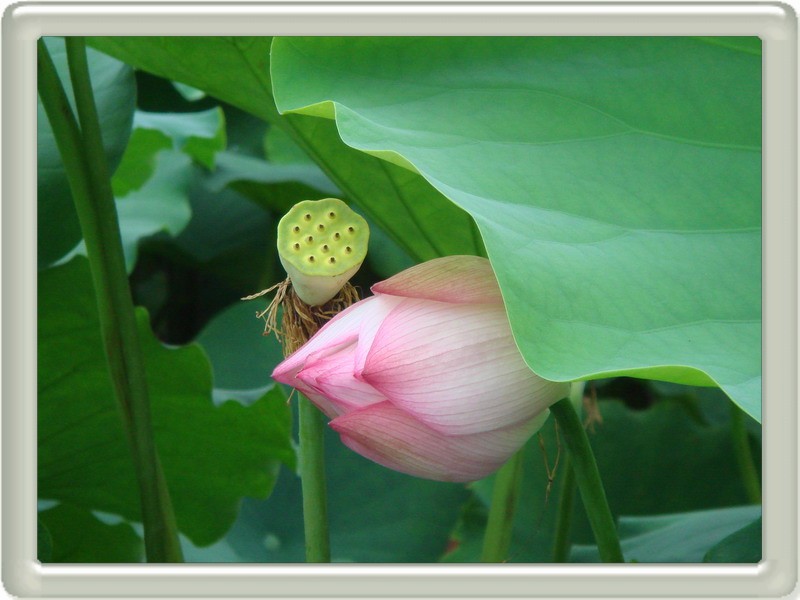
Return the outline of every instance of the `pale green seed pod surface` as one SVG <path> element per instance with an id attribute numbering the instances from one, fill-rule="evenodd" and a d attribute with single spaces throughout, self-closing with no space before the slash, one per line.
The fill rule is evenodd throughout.
<path id="1" fill-rule="evenodd" d="M 299 202 L 282 218 L 278 225 L 277 245 L 281 262 L 292 282 L 294 290 L 305 303 L 312 306 L 322 305 L 336 295 L 342 287 L 357 271 L 366 255 L 370 231 L 365 220 L 340 200 L 331 198 L 320 200 Z"/>

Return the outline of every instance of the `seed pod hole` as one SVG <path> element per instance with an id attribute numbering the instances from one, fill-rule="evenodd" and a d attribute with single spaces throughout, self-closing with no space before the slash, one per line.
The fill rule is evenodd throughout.
<path id="1" fill-rule="evenodd" d="M 352 252 L 352 248 L 349 246 L 348 245 L 345 249 L 345 253 L 349 254 L 350 253 Z"/>
<path id="2" fill-rule="evenodd" d="M 295 243 L 293 246 L 294 250 L 298 250 L 300 249 L 300 245 L 299 243 Z"/>
<path id="3" fill-rule="evenodd" d="M 322 251 L 324 252 L 328 252 L 329 250 L 329 246 L 326 244 L 322 246 Z"/>
<path id="4" fill-rule="evenodd" d="M 350 233 L 352 233 L 356 230 L 351 226 L 347 228 L 347 231 Z"/>
<path id="5" fill-rule="evenodd" d="M 328 262 L 331 264 L 334 264 L 336 261 L 335 257 L 330 257 Z"/>
<path id="6" fill-rule="evenodd" d="M 292 230 L 295 233 L 299 233 L 300 231 L 300 227 L 298 226 L 294 226 Z"/>
<path id="7" fill-rule="evenodd" d="M 340 233 L 338 232 L 336 232 L 333 237 L 334 237 L 335 240 L 339 240 L 341 237 Z"/>
<path id="8" fill-rule="evenodd" d="M 319 225 L 318 223 L 317 229 L 321 232 L 325 230 L 325 225 L 320 223 Z"/>
<path id="9" fill-rule="evenodd" d="M 314 255 L 312 255 L 308 257 L 308 261 L 312 263 L 315 262 L 315 258 Z"/>
<path id="10" fill-rule="evenodd" d="M 333 212 L 329 212 L 328 215 L 328 216 L 330 219 L 334 219 L 336 216 L 337 215 Z"/>
<path id="11" fill-rule="evenodd" d="M 310 221 L 312 217 L 313 216 L 309 213 L 307 213 L 304 215 L 304 219 L 307 221 Z"/>
<path id="12" fill-rule="evenodd" d="M 313 236 L 309 235 L 306 239 L 306 240 L 308 243 L 312 243 L 313 241 Z"/>

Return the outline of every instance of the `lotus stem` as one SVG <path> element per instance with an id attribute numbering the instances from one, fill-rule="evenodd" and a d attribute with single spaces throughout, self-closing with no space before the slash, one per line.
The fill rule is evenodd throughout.
<path id="1" fill-rule="evenodd" d="M 330 549 L 327 507 L 327 498 L 324 456 L 324 427 L 320 411 L 303 395 L 299 394 L 298 410 L 299 418 L 300 457 L 299 464 L 302 490 L 305 539 L 306 561 L 310 563 L 330 563 Z"/>
<path id="2" fill-rule="evenodd" d="M 576 487 L 575 475 L 571 463 L 569 456 L 566 456 L 563 463 L 563 467 L 564 476 L 560 490 L 558 509 L 556 520 L 556 527 L 553 548 L 553 562 L 560 563 L 567 562 L 569 557 L 570 547 L 570 537 L 571 523 Z"/>
<path id="3" fill-rule="evenodd" d="M 84 38 L 67 36 L 66 45 L 70 72 L 80 124 L 76 120 L 46 45 L 40 39 L 38 43 L 38 88 L 64 164 L 86 247 L 95 290 L 101 329 L 111 377 L 133 459 L 140 492 L 147 562 L 183 562 L 172 505 L 156 451 L 151 424 L 148 390 L 131 295 L 126 273 L 117 216 L 89 73 Z"/>
<path id="4" fill-rule="evenodd" d="M 550 409 L 556 418 L 571 457 L 571 462 L 586 512 L 596 540 L 600 557 L 603 562 L 624 562 L 623 556 L 614 521 L 606 497 L 595 459 L 582 424 L 569 398 L 565 398 L 552 405 Z"/>
<path id="5" fill-rule="evenodd" d="M 503 562 L 507 560 L 512 538 L 514 516 L 521 492 L 524 458 L 524 448 L 516 453 L 496 474 L 493 489 L 492 497 L 481 557 L 481 562 Z"/>

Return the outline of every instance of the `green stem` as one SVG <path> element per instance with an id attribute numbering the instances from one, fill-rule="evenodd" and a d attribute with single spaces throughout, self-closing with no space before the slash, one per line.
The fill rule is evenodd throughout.
<path id="1" fill-rule="evenodd" d="M 551 406 L 550 410 L 557 420 L 570 454 L 575 476 L 583 501 L 584 506 L 598 546 L 600 557 L 603 562 L 625 562 L 622 553 L 614 522 L 601 481 L 596 462 L 583 427 L 577 414 L 569 398 L 565 398 Z"/>
<path id="2" fill-rule="evenodd" d="M 576 483 L 575 474 L 569 456 L 566 456 L 562 464 L 564 475 L 560 491 L 558 510 L 556 521 L 556 528 L 553 549 L 553 562 L 560 563 L 567 562 L 569 557 L 571 520 L 573 510 L 576 487 Z"/>
<path id="3" fill-rule="evenodd" d="M 310 563 L 321 563 L 330 562 L 330 548 L 327 509 L 327 500 L 324 459 L 324 427 L 321 412 L 306 398 L 301 393 L 298 404 L 300 451 L 300 473 L 302 488 L 306 559 Z"/>
<path id="4" fill-rule="evenodd" d="M 111 376 L 133 458 L 140 492 L 147 562 L 182 562 L 182 555 L 170 499 L 153 440 L 148 391 L 131 295 L 126 273 L 117 217 L 89 74 L 84 38 L 66 37 L 70 73 L 81 126 L 76 122 L 54 64 L 43 41 L 38 42 L 38 81 L 39 93 L 53 131 L 64 164 L 86 247 L 93 280 L 102 335 Z"/>
<path id="5" fill-rule="evenodd" d="M 734 451 L 748 499 L 753 504 L 761 504 L 761 488 L 758 473 L 750 445 L 747 431 L 745 426 L 744 413 L 735 403 L 730 402 L 731 412 L 731 430 L 733 439 Z"/>
<path id="6" fill-rule="evenodd" d="M 514 515 L 521 491 L 524 457 L 524 448 L 516 453 L 496 474 L 493 489 L 492 497 L 481 557 L 481 562 L 506 562 L 512 538 Z"/>

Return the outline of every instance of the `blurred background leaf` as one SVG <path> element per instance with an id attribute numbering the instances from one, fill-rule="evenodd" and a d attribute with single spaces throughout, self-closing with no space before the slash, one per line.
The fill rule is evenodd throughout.
<path id="1" fill-rule="evenodd" d="M 689 512 L 747 504 L 748 498 L 735 462 L 727 398 L 718 390 L 671 385 L 671 395 L 662 395 L 652 384 L 632 379 L 611 379 L 598 388 L 601 422 L 594 423 L 588 432 L 614 518 Z M 538 438 L 534 437 L 527 443 L 522 494 L 515 519 L 514 537 L 510 554 L 511 562 L 551 562 L 556 514 L 564 468 L 562 462 L 548 493 L 548 479 L 544 456 Z M 454 562 L 478 560 L 485 515 L 491 500 L 493 477 L 474 483 L 471 487 L 480 503 L 462 517 L 461 526 L 466 532 L 458 549 L 445 559 Z M 577 491 L 572 515 L 571 540 L 577 544 L 590 544 L 594 539 Z M 552 418 L 541 431 L 547 455 L 547 468 L 552 469 L 561 446 L 561 460 L 566 449 L 557 439 Z M 760 444 L 753 438 L 755 456 L 760 456 Z M 714 394 L 700 398 L 697 392 Z"/>
<path id="2" fill-rule="evenodd" d="M 470 496 L 463 485 L 429 481 L 413 478 L 381 467 L 359 456 L 343 446 L 334 432 L 326 427 L 326 462 L 332 562 L 433 562 L 445 552 L 462 505 Z M 299 478 L 291 471 L 283 469 L 275 490 L 267 501 L 244 500 L 239 518 L 226 538 L 227 545 L 214 549 L 209 553 L 194 551 L 194 560 L 201 562 L 217 560 L 221 553 L 233 549 L 237 562 L 304 562 L 304 544 L 301 507 L 302 501 Z"/>
<path id="3" fill-rule="evenodd" d="M 74 248 L 82 238 L 67 179 L 49 122 L 44 111 L 43 105 L 38 100 L 37 111 L 37 257 L 39 269 L 51 264 Z M 130 66 L 95 50 L 87 49 L 87 59 L 103 138 L 109 166 L 112 171 L 122 158 L 131 130 L 136 94 L 133 70 Z M 71 84 L 68 74 L 65 45 L 63 38 L 45 37 L 44 41 L 52 57 L 69 99 L 74 108 Z"/>
<path id="4" fill-rule="evenodd" d="M 143 541 L 130 524 L 125 523 L 107 524 L 99 519 L 89 510 L 66 504 L 59 504 L 58 506 L 39 512 L 39 518 L 46 526 L 54 541 L 51 556 L 43 555 L 41 545 L 39 551 L 39 560 L 43 562 L 64 563 L 133 563 L 142 561 L 144 551 Z"/>
<path id="5" fill-rule="evenodd" d="M 209 544 L 223 536 L 235 519 L 242 496 L 267 497 L 274 484 L 280 462 L 293 465 L 294 455 L 290 440 L 290 415 L 279 387 L 273 387 L 249 407 L 234 401 L 214 406 L 211 395 L 211 373 L 206 356 L 198 345 L 168 350 L 150 334 L 146 313 L 139 311 L 138 318 L 150 390 L 156 441 L 174 505 L 179 529 L 198 545 Z M 86 259 L 77 258 L 66 265 L 39 273 L 39 313 L 38 486 L 40 498 L 59 500 L 81 509 L 107 511 L 135 521 L 139 516 L 139 501 L 132 465 L 112 393 L 104 356 Z"/>
<path id="6" fill-rule="evenodd" d="M 710 549 L 703 558 L 703 562 L 724 563 L 759 563 L 762 558 L 762 519 L 760 517 L 726 537 Z"/>
<path id="7" fill-rule="evenodd" d="M 754 519 L 759 523 L 758 530 L 760 543 L 760 506 L 745 506 L 705 511 L 643 517 L 621 517 L 618 528 L 622 547 L 626 561 L 644 563 L 700 563 L 711 549 Z M 600 562 L 596 546 L 575 546 L 570 557 L 571 562 Z M 760 555 L 760 547 L 756 561 L 733 560 L 729 562 L 758 562 Z"/>

